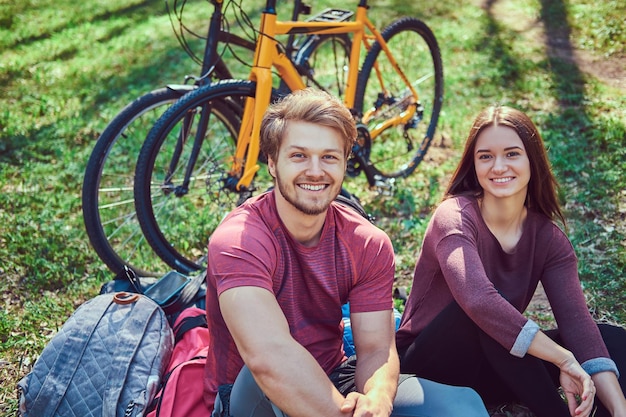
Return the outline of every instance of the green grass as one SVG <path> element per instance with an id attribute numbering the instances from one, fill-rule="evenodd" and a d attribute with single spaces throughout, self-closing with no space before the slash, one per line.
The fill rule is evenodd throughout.
<path id="1" fill-rule="evenodd" d="M 178 46 L 162 1 L 96 1 L 83 8 L 68 0 L 0 3 L 0 292 L 2 299 L 0 318 L 0 416 L 13 415 L 16 406 L 15 385 L 51 336 L 79 304 L 96 294 L 101 284 L 112 277 L 91 249 L 82 222 L 80 191 L 86 163 L 98 135 L 121 108 L 139 95 L 168 83 L 182 83 L 184 74 L 196 74 L 200 69 Z M 400 15 L 420 16 L 434 31 L 441 47 L 445 74 L 445 101 L 435 143 L 424 162 L 412 177 L 397 182 L 392 195 L 386 196 L 365 189 L 363 177 L 348 181 L 346 186 L 360 197 L 391 237 L 397 252 L 399 283 L 411 279 L 414 261 L 431 211 L 441 197 L 442 188 L 458 159 L 464 138 L 474 115 L 485 106 L 498 101 L 526 111 L 538 125 L 549 147 L 553 167 L 563 186 L 560 193 L 569 221 L 569 234 L 579 257 L 581 278 L 593 313 L 597 318 L 626 323 L 626 114 L 626 93 L 611 84 L 602 83 L 565 57 L 577 48 L 607 61 L 625 56 L 626 35 L 622 25 L 626 9 L 623 1 L 608 1 L 592 5 L 582 0 L 525 0 L 480 7 L 479 1 L 412 2 L 375 0 L 371 10 L 374 21 L 385 23 Z M 196 0 L 187 5 L 186 22 L 201 33 L 211 11 L 207 3 Z M 246 5 L 254 19 L 261 8 Z M 202 41 L 193 41 L 194 50 L 201 51 Z"/>

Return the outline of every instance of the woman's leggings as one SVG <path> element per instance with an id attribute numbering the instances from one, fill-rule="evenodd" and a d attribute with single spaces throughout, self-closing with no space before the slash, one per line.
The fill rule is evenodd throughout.
<path id="1" fill-rule="evenodd" d="M 469 388 L 450 386 L 410 376 L 402 376 L 394 402 L 391 416 L 400 417 L 488 417 L 487 411 L 481 399 L 475 391 Z M 258 386 L 248 368 L 244 366 L 240 372 L 233 386 L 230 398 L 230 415 L 234 417 L 286 417 L 286 415 L 267 398 Z"/>
<path id="2" fill-rule="evenodd" d="M 558 392 L 559 382 L 559 369 L 553 365 L 530 355 L 519 358 L 512 355 L 497 342 L 481 330 L 476 325 L 454 301 L 448 306 L 429 324 L 409 346 L 400 349 L 401 372 L 410 372 L 426 378 L 448 384 L 468 386 L 474 388 L 483 398 L 487 404 L 494 406 L 509 402 L 518 402 L 528 407 L 538 417 L 570 417 L 568 408 Z M 616 363 L 620 371 L 626 372 L 626 330 L 615 326 L 598 325 L 612 358 Z M 557 329 L 544 332 L 558 343 L 561 343 Z M 598 409 L 596 417 L 609 415 L 601 404 L 597 401 Z M 625 376 L 619 379 L 623 389 Z"/>

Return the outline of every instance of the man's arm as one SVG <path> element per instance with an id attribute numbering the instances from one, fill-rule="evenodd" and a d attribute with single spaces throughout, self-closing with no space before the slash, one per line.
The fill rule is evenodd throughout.
<path id="1" fill-rule="evenodd" d="M 345 399 L 334 386 L 312 355 L 291 336 L 286 319 L 273 294 L 265 289 L 247 286 L 225 290 L 219 297 L 219 304 L 224 319 L 242 358 L 262 390 L 272 402 L 284 412 L 292 417 L 309 416 L 342 416 L 340 409 Z"/>
<path id="2" fill-rule="evenodd" d="M 357 357 L 356 382 L 358 392 L 364 395 L 348 395 L 348 399 L 355 401 L 354 406 L 355 414 L 360 414 L 361 410 L 370 412 L 375 416 L 389 416 L 393 407 L 393 401 L 397 388 L 399 373 L 399 361 L 395 343 L 395 328 L 393 315 L 391 311 L 385 311 L 351 314 L 351 324 Z"/>

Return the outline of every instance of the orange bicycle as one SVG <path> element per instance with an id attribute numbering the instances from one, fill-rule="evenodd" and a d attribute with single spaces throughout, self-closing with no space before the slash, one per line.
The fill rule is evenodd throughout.
<path id="1" fill-rule="evenodd" d="M 298 33 L 328 35 L 351 34 L 350 56 L 343 62 L 335 62 L 337 77 L 345 81 L 345 87 L 341 92 L 344 102 L 354 112 L 359 134 L 348 163 L 348 175 L 356 176 L 363 173 L 371 187 L 389 187 L 396 178 L 409 176 L 423 158 L 433 138 L 443 100 L 443 70 L 439 48 L 432 32 L 421 20 L 409 17 L 399 18 L 380 32 L 368 17 L 368 0 L 360 0 L 355 12 L 332 8 L 308 21 L 278 21 L 274 0 L 267 0 L 258 31 L 254 60 L 248 80 L 228 80 L 201 87 L 185 95 L 166 111 L 151 130 L 139 155 L 135 177 L 134 196 L 137 214 L 144 235 L 156 253 L 173 268 L 186 273 L 202 268 L 207 239 L 226 213 L 259 190 L 264 190 L 272 183 L 269 175 L 259 169 L 265 157 L 259 154 L 259 134 L 261 118 L 269 104 L 281 95 L 274 87 L 273 69 L 277 72 L 290 91 L 305 88 L 305 83 L 277 37 Z M 219 105 L 238 127 L 236 136 L 210 120 Z M 362 53 L 365 57 L 359 70 Z"/>
<path id="2" fill-rule="evenodd" d="M 238 62 L 247 59 L 251 61 L 256 45 L 253 39 L 249 39 L 235 23 L 248 20 L 241 10 L 238 14 L 236 8 L 229 13 L 222 1 L 212 0 L 213 10 L 207 25 L 207 33 L 204 37 L 191 31 L 182 19 L 187 0 L 173 0 L 171 9 L 166 1 L 176 36 L 184 49 L 200 66 L 200 73 L 196 75 L 185 75 L 185 84 L 170 84 L 141 95 L 126 106 L 111 120 L 96 142 L 86 166 L 82 192 L 82 206 L 85 228 L 91 244 L 101 260 L 116 274 L 122 274 L 127 266 L 141 276 L 161 275 L 166 265 L 157 257 L 144 237 L 136 215 L 133 194 L 135 166 L 140 149 L 149 131 L 162 113 L 186 93 L 217 79 L 230 79 L 235 74 L 246 74 L 247 67 Z M 339 95 L 343 83 L 335 78 L 336 71 L 329 60 L 317 58 L 339 53 L 348 54 L 350 40 L 348 35 L 339 36 L 295 35 L 289 37 L 286 47 L 305 83 L 321 87 Z M 229 109 L 214 104 L 211 119 L 214 125 L 221 124 L 231 129 L 233 136 L 237 134 L 240 117 L 232 117 Z M 311 7 L 300 0 L 294 0 L 291 19 L 297 21 L 302 16 L 311 14 Z M 189 36 L 206 39 L 202 55 L 196 55 L 187 40 Z M 178 31 L 173 25 L 178 20 Z"/>

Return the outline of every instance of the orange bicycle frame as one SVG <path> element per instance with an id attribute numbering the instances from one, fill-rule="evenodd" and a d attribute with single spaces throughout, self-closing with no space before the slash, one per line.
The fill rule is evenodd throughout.
<path id="1" fill-rule="evenodd" d="M 276 36 L 302 33 L 323 35 L 344 34 L 353 33 L 344 103 L 349 109 L 354 107 L 359 69 L 359 63 L 362 43 L 368 51 L 372 40 L 378 42 L 392 65 L 411 91 L 416 103 L 418 94 L 398 66 L 381 34 L 367 17 L 367 5 L 359 4 L 354 22 L 277 21 L 277 14 L 266 7 L 261 16 L 260 33 L 258 37 L 251 71 L 248 79 L 256 83 L 255 98 L 246 98 L 231 175 L 236 176 L 241 173 L 236 189 L 248 188 L 259 169 L 258 160 L 260 149 L 260 127 L 263 116 L 271 101 L 272 87 L 272 68 L 276 69 L 291 91 L 306 88 L 305 84 L 291 60 L 285 54 L 284 50 L 276 40 Z M 373 139 L 388 127 L 403 123 L 410 119 L 415 112 L 415 106 L 410 106 L 403 114 L 387 121 L 370 133 Z M 379 70 L 375 67 L 379 82 L 385 86 Z M 364 118 L 370 117 L 365 113 Z"/>

